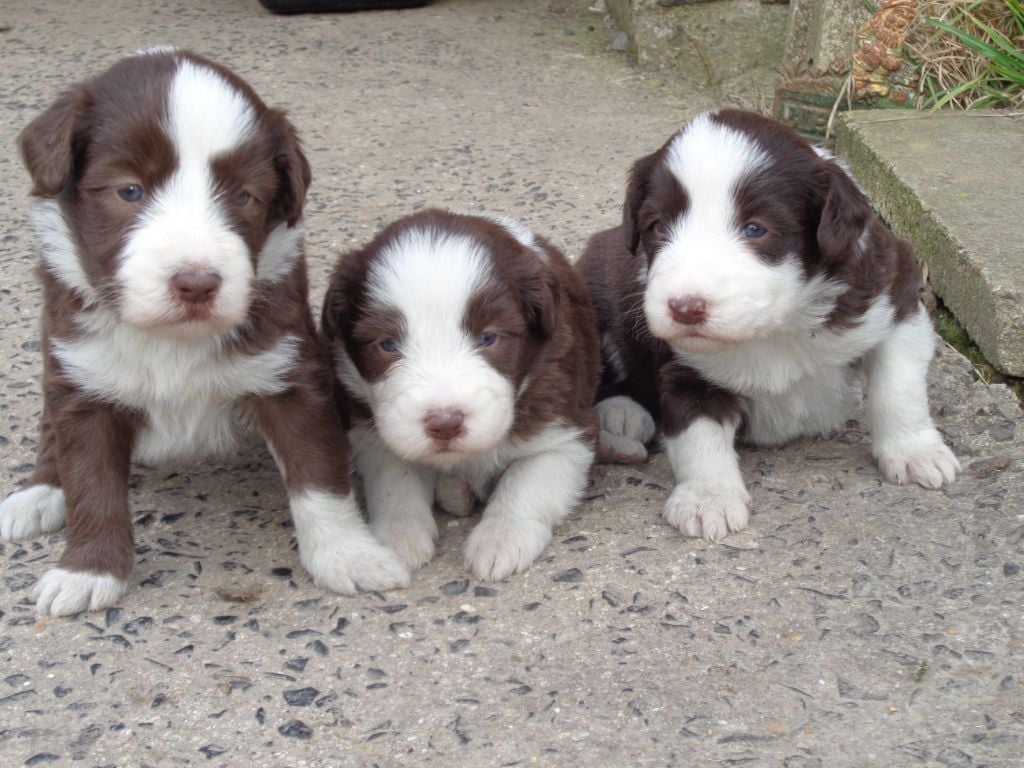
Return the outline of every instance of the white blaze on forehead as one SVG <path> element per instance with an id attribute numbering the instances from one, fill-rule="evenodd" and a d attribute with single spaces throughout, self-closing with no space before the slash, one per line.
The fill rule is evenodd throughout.
<path id="1" fill-rule="evenodd" d="M 694 225 L 703 224 L 702 229 L 724 232 L 739 222 L 732 222 L 735 211 L 733 193 L 741 181 L 768 165 L 769 159 L 766 153 L 747 135 L 714 121 L 712 114 L 703 114 L 692 121 L 675 139 L 670 146 L 667 155 L 667 165 L 687 193 L 689 204 L 686 219 Z"/>
<path id="2" fill-rule="evenodd" d="M 410 330 L 430 328 L 436 332 L 439 322 L 459 330 L 469 299 L 486 281 L 489 259 L 483 247 L 471 238 L 432 229 L 417 228 L 407 231 L 383 249 L 370 271 L 368 279 L 371 300 L 383 305 L 397 307 L 402 313 Z"/>
<path id="3" fill-rule="evenodd" d="M 459 211 L 453 209 L 452 212 L 460 215 L 473 216 L 486 219 L 500 226 L 523 246 L 535 252 L 542 261 L 547 261 L 547 254 L 539 248 L 533 230 L 522 221 L 506 214 L 488 211 L 470 212 Z"/>
<path id="4" fill-rule="evenodd" d="M 219 156 L 243 145 L 256 131 L 256 111 L 245 95 L 214 70 L 186 60 L 181 62 L 170 84 L 164 128 L 174 147 L 178 166 L 168 179 L 156 189 L 145 190 L 145 206 L 124 247 L 117 276 L 122 288 L 122 313 L 125 320 L 136 325 L 153 327 L 179 321 L 181 312 L 168 282 L 177 272 L 198 270 L 216 272 L 222 280 L 212 307 L 210 330 L 224 330 L 242 322 L 247 315 L 254 272 L 250 250 L 228 220 L 213 177 L 212 162 Z"/>

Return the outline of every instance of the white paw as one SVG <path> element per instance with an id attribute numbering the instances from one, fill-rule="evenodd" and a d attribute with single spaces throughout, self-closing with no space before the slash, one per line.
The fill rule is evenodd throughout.
<path id="1" fill-rule="evenodd" d="M 527 569 L 543 551 L 551 539 L 551 530 L 549 526 L 534 520 L 491 518 L 485 517 L 470 534 L 465 549 L 465 563 L 468 570 L 478 579 L 488 581 L 497 581 Z"/>
<path id="2" fill-rule="evenodd" d="M 65 516 L 64 493 L 60 487 L 48 485 L 34 485 L 10 495 L 0 505 L 0 540 L 25 540 L 60 529 L 64 523 Z"/>
<path id="3" fill-rule="evenodd" d="M 378 542 L 368 531 L 353 528 L 344 532 L 339 538 L 317 540 L 300 547 L 300 560 L 317 586 L 341 594 L 354 594 L 360 591 L 380 591 L 407 587 L 410 583 L 410 571 L 394 552 Z"/>
<path id="4" fill-rule="evenodd" d="M 56 616 L 72 614 L 87 610 L 95 611 L 105 609 L 117 603 L 126 591 L 128 583 L 109 574 L 71 571 L 60 568 L 54 568 L 47 572 L 35 587 L 36 609 L 39 615 L 51 615 Z"/>
<path id="5" fill-rule="evenodd" d="M 887 480 L 895 484 L 903 484 L 914 482 L 928 489 L 940 489 L 943 484 L 952 482 L 960 468 L 959 463 L 950 449 L 946 446 L 937 430 L 932 429 L 921 435 L 905 440 L 883 442 L 876 446 L 875 453 L 878 460 L 880 471 Z"/>
<path id="6" fill-rule="evenodd" d="M 469 483 L 463 479 L 440 473 L 436 480 L 435 491 L 435 501 L 444 512 L 456 516 L 466 516 L 472 512 L 475 504 L 475 499 Z"/>
<path id="7" fill-rule="evenodd" d="M 435 553 L 435 543 L 438 537 L 437 527 L 432 515 L 428 512 L 425 516 L 394 516 L 383 519 L 379 518 L 371 522 L 370 529 L 380 542 L 394 552 L 409 569 L 416 570 L 431 560 Z"/>
<path id="8" fill-rule="evenodd" d="M 712 540 L 722 539 L 730 532 L 739 531 L 746 527 L 749 516 L 749 495 L 742 485 L 734 487 L 727 485 L 699 485 L 692 483 L 682 483 L 676 486 L 666 503 L 662 513 L 666 520 L 687 535 Z"/>
<path id="9" fill-rule="evenodd" d="M 656 425 L 649 412 L 631 398 L 623 396 L 615 396 L 598 402 L 595 408 L 601 427 L 599 439 L 598 458 L 603 461 L 609 461 L 621 463 L 636 463 L 644 461 L 647 456 L 646 444 L 652 439 L 656 431 Z"/>

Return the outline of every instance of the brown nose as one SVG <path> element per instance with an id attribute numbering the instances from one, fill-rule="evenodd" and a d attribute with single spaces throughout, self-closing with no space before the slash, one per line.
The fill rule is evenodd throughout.
<path id="1" fill-rule="evenodd" d="M 170 282 L 178 299 L 187 303 L 200 304 L 211 301 L 216 294 L 222 282 L 221 278 L 216 272 L 206 271 L 182 271 L 173 275 Z"/>
<path id="2" fill-rule="evenodd" d="M 698 295 L 687 295 L 687 296 L 671 298 L 668 303 L 669 310 L 673 320 L 677 323 L 687 325 L 698 325 L 706 321 L 708 301 L 703 297 Z"/>
<path id="3" fill-rule="evenodd" d="M 429 412 L 424 420 L 425 433 L 432 439 L 442 441 L 449 441 L 459 436 L 463 431 L 465 416 L 462 411 L 455 409 L 440 409 Z"/>

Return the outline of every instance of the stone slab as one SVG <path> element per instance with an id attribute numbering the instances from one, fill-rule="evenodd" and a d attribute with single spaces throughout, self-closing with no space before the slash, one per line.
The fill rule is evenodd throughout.
<path id="1" fill-rule="evenodd" d="M 1021 216 L 1024 197 L 1024 119 L 995 111 L 894 114 L 890 112 L 854 112 L 841 115 L 836 135 L 837 147 L 879 210 L 899 235 L 913 241 L 919 259 L 927 266 L 929 282 L 997 370 L 1016 376 L 1024 376 L 1024 247 L 1021 236 Z"/>

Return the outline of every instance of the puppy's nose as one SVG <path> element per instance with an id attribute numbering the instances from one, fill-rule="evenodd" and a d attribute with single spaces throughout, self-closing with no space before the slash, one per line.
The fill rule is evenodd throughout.
<path id="1" fill-rule="evenodd" d="M 424 419 L 424 426 L 426 434 L 434 440 L 447 441 L 454 439 L 462 433 L 465 419 L 465 415 L 460 409 L 445 409 L 431 410 Z"/>
<path id="2" fill-rule="evenodd" d="M 668 302 L 669 311 L 673 320 L 677 323 L 687 325 L 698 325 L 706 321 L 708 302 L 703 296 L 695 295 L 688 295 L 681 297 L 671 298 Z"/>
<path id="3" fill-rule="evenodd" d="M 210 271 L 182 271 L 173 275 L 170 282 L 173 289 L 178 299 L 191 304 L 202 304 L 212 300 L 220 287 L 222 280 L 218 273 Z"/>

